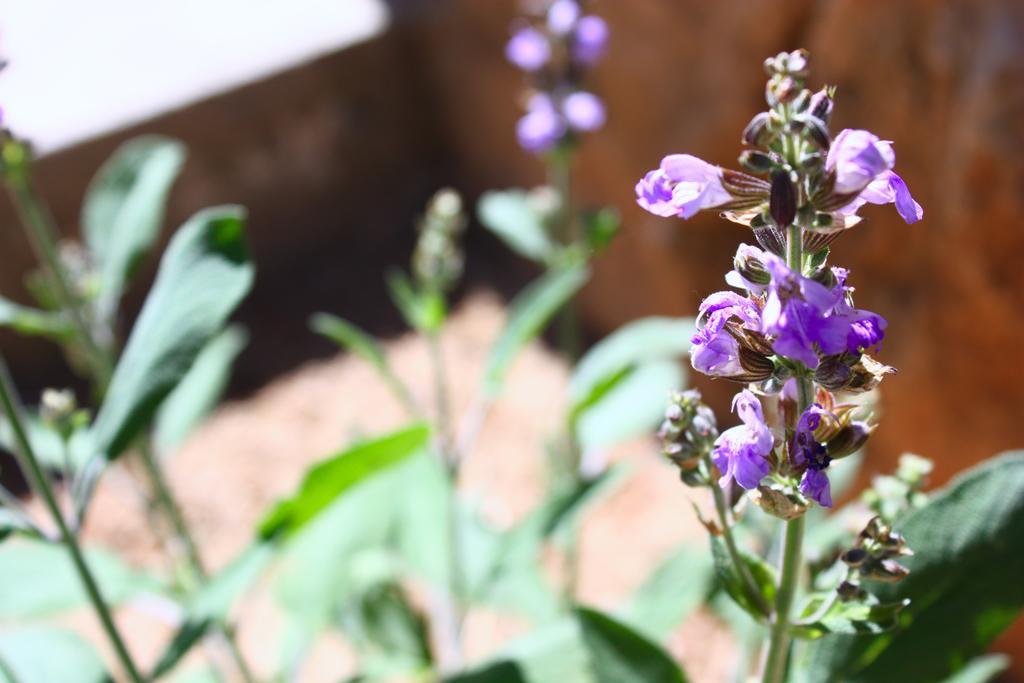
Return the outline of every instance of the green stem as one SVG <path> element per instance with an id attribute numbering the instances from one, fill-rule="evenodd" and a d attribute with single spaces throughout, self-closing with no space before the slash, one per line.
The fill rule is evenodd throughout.
<path id="1" fill-rule="evenodd" d="M 58 253 L 56 241 L 57 232 L 51 215 L 32 189 L 29 179 L 22 174 L 10 174 L 7 183 L 10 195 L 29 239 L 63 311 L 70 317 L 76 328 L 77 335 L 84 347 L 89 366 L 97 384 L 97 393 L 102 395 L 111 377 L 112 367 L 109 357 L 97 344 L 91 328 L 82 312 L 78 297 L 73 293 Z"/>
<path id="2" fill-rule="evenodd" d="M 554 219 L 553 230 L 555 239 L 565 248 L 583 247 L 578 220 L 573 206 L 572 183 L 572 151 L 558 150 L 547 157 L 547 169 L 550 186 L 554 189 L 558 197 L 559 207 Z M 575 309 L 575 299 L 570 299 L 557 314 L 556 327 L 559 346 L 567 358 L 574 362 L 580 357 L 582 346 L 579 319 Z"/>
<path id="3" fill-rule="evenodd" d="M 59 531 L 62 542 L 68 550 L 77 573 L 100 620 L 102 626 L 115 651 L 116 655 L 126 674 L 133 683 L 143 683 L 144 679 L 135 664 L 113 620 L 111 613 L 87 564 L 77 540 L 68 527 L 47 479 L 27 437 L 15 400 L 5 360 L 0 355 L 0 399 L 15 436 L 22 466 L 39 492 Z"/>
<path id="4" fill-rule="evenodd" d="M 765 614 L 769 613 L 771 608 L 764 599 L 761 591 L 750 572 L 749 568 L 739 552 L 728 518 L 728 509 L 723 489 L 712 480 L 711 487 L 716 509 L 722 528 L 722 533 L 732 565 L 736 567 L 741 579 L 747 587 L 750 595 L 756 598 L 759 607 Z"/>
<path id="5" fill-rule="evenodd" d="M 780 579 L 777 590 L 766 661 L 762 679 L 763 683 L 784 683 L 787 663 L 790 647 L 789 625 L 791 612 L 801 572 L 802 548 L 805 523 L 804 515 L 786 522 Z M 795 273 L 802 273 L 802 228 L 798 225 L 792 225 L 788 227 L 787 246 L 787 264 Z M 805 369 L 801 366 L 797 372 L 798 396 L 798 415 L 802 415 L 812 401 L 813 385 Z"/>
<path id="6" fill-rule="evenodd" d="M 173 527 L 175 535 L 184 551 L 195 580 L 196 584 L 202 583 L 208 577 L 197 547 L 182 513 L 174 498 L 160 465 L 157 460 L 148 437 L 143 437 L 138 444 L 139 456 L 151 484 L 153 496 L 165 512 Z"/>

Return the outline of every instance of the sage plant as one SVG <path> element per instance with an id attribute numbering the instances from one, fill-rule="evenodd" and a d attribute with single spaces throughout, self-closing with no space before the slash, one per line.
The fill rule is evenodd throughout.
<path id="1" fill-rule="evenodd" d="M 892 204 L 907 223 L 922 219 L 923 212 L 894 168 L 893 144 L 865 130 L 846 129 L 833 136 L 829 128 L 835 90 L 805 88 L 809 55 L 800 50 L 766 59 L 768 109 L 756 115 L 741 135 L 746 148 L 739 160 L 746 172 L 724 169 L 685 153 L 667 156 L 635 186 L 639 205 L 656 216 L 689 218 L 702 210 L 718 210 L 729 220 L 749 227 L 758 246 L 741 243 L 725 280 L 734 289 L 710 294 L 701 304 L 690 360 L 698 372 L 740 384 L 731 407 L 742 424 L 718 433 L 714 417 L 693 391 L 675 397 L 662 430 L 666 454 L 681 468 L 686 484 L 711 487 L 719 516 L 717 524 L 751 607 L 770 626 L 762 675 L 764 683 L 780 683 L 786 677 L 807 512 L 814 505 L 831 508 L 830 464 L 861 449 L 874 427 L 873 417 L 845 397 L 872 389 L 892 370 L 871 357 L 884 339 L 887 324 L 882 315 L 855 307 L 849 271 L 828 262 L 830 244 L 856 225 L 865 204 Z M 840 602 L 872 604 L 872 597 L 856 582 L 859 574 L 896 580 L 906 574 L 895 559 L 907 551 L 903 540 L 876 517 L 844 557 L 851 570 L 832 596 L 821 599 L 818 618 Z M 778 579 L 772 602 L 733 539 L 727 502 L 745 496 L 785 524 Z"/>

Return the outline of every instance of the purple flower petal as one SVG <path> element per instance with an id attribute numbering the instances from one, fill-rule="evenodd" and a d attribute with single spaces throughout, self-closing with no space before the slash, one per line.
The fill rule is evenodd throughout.
<path id="1" fill-rule="evenodd" d="M 581 12 L 579 4 L 574 0 L 556 0 L 549 8 L 547 14 L 547 24 L 550 31 L 556 35 L 563 36 L 572 31 L 578 20 Z"/>
<path id="2" fill-rule="evenodd" d="M 635 188 L 638 206 L 653 214 L 662 217 L 669 217 L 678 215 L 678 209 L 672 202 L 673 195 L 672 191 L 673 186 L 662 170 L 658 169 L 649 172 L 638 182 Z"/>
<path id="3" fill-rule="evenodd" d="M 574 92 L 565 98 L 562 104 L 562 110 L 571 128 L 578 131 L 590 131 L 595 130 L 603 126 L 606 117 L 604 105 L 598 97 L 588 92 Z"/>
<path id="4" fill-rule="evenodd" d="M 521 69 L 531 72 L 538 70 L 547 64 L 551 56 L 551 48 L 547 37 L 540 31 L 530 26 L 526 26 L 516 31 L 506 46 L 506 57 L 513 64 Z"/>
<path id="5" fill-rule="evenodd" d="M 606 49 L 609 35 L 609 30 L 606 21 L 598 16 L 588 15 L 581 18 L 577 24 L 572 45 L 572 56 L 576 62 L 588 66 L 593 65 L 602 57 Z"/>
<path id="6" fill-rule="evenodd" d="M 734 398 L 733 408 L 743 421 L 742 425 L 731 428 L 722 433 L 716 441 L 712 456 L 714 463 L 723 474 L 718 483 L 724 487 L 733 479 L 742 487 L 749 490 L 757 487 L 760 483 L 771 471 L 771 464 L 767 458 L 773 447 L 773 438 L 764 420 L 759 400 L 749 390 L 743 390 Z"/>
<path id="7" fill-rule="evenodd" d="M 826 169 L 835 172 L 834 191 L 839 194 L 851 194 L 861 192 L 878 176 L 895 165 L 895 155 L 890 144 L 881 140 L 873 134 L 865 130 L 845 129 L 833 141 L 826 159 Z"/>
<path id="8" fill-rule="evenodd" d="M 521 146 L 528 151 L 536 153 L 546 151 L 555 145 L 565 133 L 565 122 L 555 109 L 550 99 L 544 95 L 535 95 L 530 101 L 527 114 L 522 117 L 517 124 L 517 137 Z"/>
<path id="9" fill-rule="evenodd" d="M 830 482 L 825 472 L 821 470 L 809 469 L 804 473 L 799 486 L 800 491 L 808 497 L 816 501 L 820 506 L 832 508 L 833 504 L 830 488 Z"/>

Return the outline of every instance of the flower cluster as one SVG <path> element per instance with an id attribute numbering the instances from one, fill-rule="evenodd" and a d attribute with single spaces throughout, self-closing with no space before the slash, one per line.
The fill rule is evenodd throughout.
<path id="1" fill-rule="evenodd" d="M 531 91 L 526 100 L 526 113 L 517 124 L 517 135 L 520 145 L 528 151 L 536 153 L 547 152 L 573 139 L 575 134 L 599 129 L 605 122 L 605 107 L 597 96 L 581 89 L 583 77 L 605 52 L 608 36 L 607 23 L 598 16 L 584 14 L 580 0 L 555 0 L 547 6 L 544 15 L 533 22 L 522 21 L 514 27 L 514 33 L 506 47 L 506 55 L 509 61 L 529 75 L 532 83 Z"/>
<path id="2" fill-rule="evenodd" d="M 835 90 L 826 88 L 813 92 L 803 87 L 808 57 L 803 50 L 779 55 L 766 61 L 768 111 L 756 115 L 742 135 L 747 146 L 739 161 L 750 173 L 724 169 L 687 154 L 668 155 L 635 186 L 639 206 L 658 216 L 689 218 L 703 209 L 718 209 L 730 220 L 749 226 L 760 246 L 740 244 L 725 280 L 735 291 L 714 292 L 699 305 L 698 330 L 692 340 L 691 361 L 695 369 L 707 375 L 748 384 L 733 400 L 733 409 L 743 424 L 721 432 L 710 455 L 724 487 L 734 481 L 743 489 L 760 491 L 755 500 L 770 501 L 775 515 L 781 500 L 796 496 L 798 511 L 810 500 L 828 508 L 833 504 L 827 472 L 831 462 L 861 448 L 874 427 L 858 405 L 839 402 L 833 392 L 863 392 L 874 388 L 891 369 L 868 356 L 883 342 L 888 322 L 881 315 L 855 307 L 847 269 L 827 265 L 831 242 L 859 221 L 857 213 L 864 205 L 892 203 L 907 223 L 919 220 L 924 213 L 894 169 L 893 145 L 864 130 L 843 130 L 833 139 L 828 128 Z M 774 431 L 765 417 L 762 401 L 777 401 L 781 423 Z"/>

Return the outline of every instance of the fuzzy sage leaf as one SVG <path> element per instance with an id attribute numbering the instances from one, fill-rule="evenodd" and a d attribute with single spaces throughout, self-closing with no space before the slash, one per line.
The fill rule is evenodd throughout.
<path id="1" fill-rule="evenodd" d="M 254 273 L 245 242 L 244 213 L 240 207 L 226 206 L 200 211 L 176 233 L 162 259 L 156 279 L 126 345 L 93 428 L 97 453 L 109 459 L 117 458 L 150 421 L 162 402 L 188 372 L 204 345 L 222 329 L 225 322 L 252 286 Z"/>

